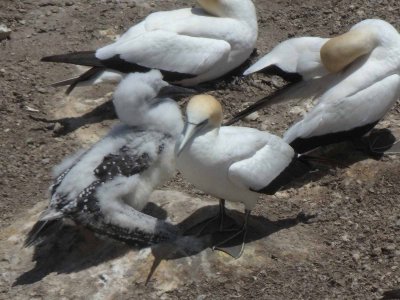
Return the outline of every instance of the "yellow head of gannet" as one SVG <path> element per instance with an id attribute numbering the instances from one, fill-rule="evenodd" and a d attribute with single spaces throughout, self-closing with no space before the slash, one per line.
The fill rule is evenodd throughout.
<path id="1" fill-rule="evenodd" d="M 192 97 L 187 106 L 186 113 L 186 119 L 185 128 L 182 135 L 181 141 L 179 145 L 178 151 L 178 155 L 179 155 L 194 135 L 202 130 L 211 130 L 220 127 L 223 119 L 222 108 L 221 104 L 211 95 L 199 95 Z"/>
<path id="2" fill-rule="evenodd" d="M 201 8 L 205 10 L 209 14 L 220 17 L 232 17 L 238 14 L 251 13 L 255 10 L 253 5 L 251 1 L 235 0 L 197 0 L 197 1 Z"/>
<path id="3" fill-rule="evenodd" d="M 358 58 L 369 53 L 377 46 L 378 40 L 372 26 L 365 26 L 360 28 L 355 29 L 331 39 L 323 45 L 320 51 L 321 60 L 326 69 L 332 72 L 339 72 Z"/>

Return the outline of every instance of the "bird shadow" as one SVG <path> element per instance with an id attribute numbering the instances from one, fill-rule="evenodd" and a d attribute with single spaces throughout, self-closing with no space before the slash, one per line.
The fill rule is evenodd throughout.
<path id="1" fill-rule="evenodd" d="M 35 246 L 32 260 L 36 262 L 34 268 L 22 274 L 14 281 L 13 286 L 32 284 L 41 280 L 51 273 L 64 274 L 74 273 L 95 266 L 122 256 L 133 249 L 141 249 L 147 246 L 133 246 L 110 239 L 99 238 L 90 231 L 81 227 L 65 225 L 58 234 L 42 244 Z M 195 255 L 205 250 L 224 238 L 224 234 L 217 232 L 207 232 L 199 237 L 191 236 L 182 236 L 173 242 L 159 244 L 151 247 L 155 262 L 149 271 L 148 281 L 162 260 L 172 260 Z M 306 223 L 310 217 L 298 214 L 298 216 L 277 221 L 271 221 L 261 216 L 251 216 L 249 223 L 250 231 L 246 239 L 246 243 L 261 239 L 283 229 L 292 227 L 300 223 Z M 183 231 L 211 215 L 215 214 L 217 206 L 207 206 L 199 209 L 176 226 Z M 161 219 L 166 219 L 167 213 L 164 209 L 153 203 L 149 203 L 143 212 Z M 243 213 L 234 210 L 227 212 L 240 223 L 244 217 Z"/>
<path id="2" fill-rule="evenodd" d="M 80 116 L 76 117 L 70 117 L 55 119 L 48 119 L 29 115 L 29 117 L 35 121 L 42 122 L 50 125 L 45 128 L 52 130 L 55 136 L 64 136 L 84 126 L 97 123 L 108 120 L 113 120 L 117 118 L 117 116 L 113 104 L 112 99 L 108 101 L 103 103 L 96 107 L 92 110 Z M 38 128 L 34 130 L 43 130 L 43 128 Z"/>
<path id="3" fill-rule="evenodd" d="M 297 188 L 311 182 L 315 182 L 322 179 L 326 176 L 330 175 L 334 175 L 335 170 L 344 170 L 359 162 L 371 159 L 379 161 L 384 157 L 385 151 L 391 148 L 396 141 L 396 137 L 390 129 L 373 129 L 369 135 L 370 140 L 375 141 L 374 146 L 380 149 L 381 153 L 374 152 L 370 149 L 369 144 L 368 137 L 364 137 L 360 139 L 356 139 L 321 147 L 307 153 L 308 156 L 315 158 L 315 160 L 311 160 L 312 169 L 302 177 L 298 178 L 281 189 Z"/>
<path id="4" fill-rule="evenodd" d="M 232 232 L 219 232 L 216 227 L 214 231 L 207 230 L 197 236 L 186 235 L 170 243 L 159 244 L 152 247 L 152 253 L 154 257 L 153 264 L 147 277 L 146 284 L 150 281 L 161 261 L 166 260 L 174 260 L 193 256 L 223 241 L 228 237 L 232 235 Z M 316 216 L 314 215 L 306 215 L 302 212 L 295 216 L 275 221 L 272 221 L 262 216 L 258 216 L 250 215 L 248 222 L 248 229 L 245 241 L 246 244 L 252 242 L 263 239 L 281 230 L 293 227 L 300 223 L 307 223 Z M 213 205 L 200 208 L 180 223 L 178 225 L 182 232 L 190 231 L 195 226 L 211 216 L 216 215 L 219 205 Z M 235 220 L 238 225 L 243 223 L 245 214 L 239 211 L 226 209 L 227 214 Z M 241 246 L 243 239 L 232 239 L 229 243 L 229 247 Z"/>
<path id="5" fill-rule="evenodd" d="M 80 226 L 64 225 L 57 234 L 47 239 L 46 242 L 35 246 L 34 252 L 32 260 L 36 262 L 34 268 L 22 274 L 14 281 L 13 286 L 32 284 L 39 281 L 50 273 L 67 274 L 77 272 L 103 263 L 122 256 L 131 250 L 143 248 L 145 246 L 133 246 L 114 240 L 102 237 L 102 238 L 97 237 L 93 232 Z M 159 219 L 167 219 L 167 213 L 164 209 L 153 203 L 148 203 L 143 212 Z"/>

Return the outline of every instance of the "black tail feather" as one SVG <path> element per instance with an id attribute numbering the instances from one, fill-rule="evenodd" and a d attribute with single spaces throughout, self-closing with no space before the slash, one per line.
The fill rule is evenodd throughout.
<path id="1" fill-rule="evenodd" d="M 400 299 L 400 289 L 395 289 L 393 290 L 386 291 L 383 293 L 383 297 L 380 299 Z"/>
<path id="2" fill-rule="evenodd" d="M 82 51 L 80 52 L 76 52 L 65 54 L 48 56 L 41 59 L 41 61 L 46 62 L 65 63 L 85 66 L 96 67 L 104 67 L 103 63 L 95 56 L 95 51 Z"/>
<path id="3" fill-rule="evenodd" d="M 89 80 L 93 77 L 97 75 L 101 72 L 105 70 L 105 68 L 101 67 L 92 67 L 87 71 L 82 74 L 73 81 L 69 86 L 65 93 L 67 94 L 65 95 L 69 95 L 77 85 L 81 82 L 83 82 Z"/>
<path id="4" fill-rule="evenodd" d="M 63 224 L 61 219 L 55 219 L 57 220 L 53 220 L 39 221 L 35 224 L 27 235 L 27 236 L 24 242 L 24 247 L 28 247 L 37 245 L 41 243 L 48 237 L 54 234 L 60 230 Z"/>

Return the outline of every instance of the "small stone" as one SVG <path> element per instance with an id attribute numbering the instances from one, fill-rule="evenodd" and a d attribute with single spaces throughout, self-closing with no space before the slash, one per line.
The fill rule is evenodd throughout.
<path id="1" fill-rule="evenodd" d="M 75 3 L 73 1 L 65 1 L 65 6 L 71 6 Z"/>
<path id="2" fill-rule="evenodd" d="M 251 121 L 255 121 L 259 119 L 259 114 L 256 110 L 256 112 L 254 112 L 244 118 L 244 120 L 248 122 Z"/>
<path id="3" fill-rule="evenodd" d="M 46 89 L 42 88 L 43 87 L 39 87 L 36 89 L 39 93 L 44 94 L 47 92 Z"/>
<path id="4" fill-rule="evenodd" d="M 48 158 L 44 158 L 46 159 L 42 159 L 42 163 L 44 164 L 48 164 L 50 161 L 50 159 Z"/>
<path id="5" fill-rule="evenodd" d="M 7 26 L 3 24 L 0 24 L 0 41 L 1 41 L 5 39 L 9 38 L 10 35 L 12 31 Z"/>
<path id="6" fill-rule="evenodd" d="M 43 0 L 41 1 L 40 1 L 38 5 L 39 5 L 39 7 L 49 6 L 52 5 L 52 1 L 48 0 Z"/>
<path id="7" fill-rule="evenodd" d="M 396 245 L 394 244 L 389 244 L 387 245 L 386 245 L 381 249 L 382 253 L 388 255 L 386 254 L 391 254 L 395 252 L 396 248 Z"/>
<path id="8" fill-rule="evenodd" d="M 35 142 L 34 141 L 33 138 L 29 138 L 26 140 L 26 144 L 31 145 Z"/>
<path id="9" fill-rule="evenodd" d="M 381 255 L 382 251 L 381 248 L 377 247 L 378 248 L 374 248 L 372 251 L 372 256 L 377 256 Z"/>
<path id="10" fill-rule="evenodd" d="M 359 261 L 361 256 L 359 252 L 357 251 L 352 254 L 352 259 L 353 257 L 354 261 L 358 262 Z"/>
<path id="11" fill-rule="evenodd" d="M 61 123 L 57 123 L 59 122 L 55 123 L 53 130 L 55 133 L 60 133 L 64 128 Z"/>
<path id="12" fill-rule="evenodd" d="M 348 234 L 346 233 L 342 235 L 341 238 L 342 240 L 346 242 L 350 241 L 350 238 Z"/>

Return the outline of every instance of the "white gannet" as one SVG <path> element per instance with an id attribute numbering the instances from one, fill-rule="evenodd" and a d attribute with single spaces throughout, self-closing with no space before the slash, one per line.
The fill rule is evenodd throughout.
<path id="1" fill-rule="evenodd" d="M 119 81 L 124 73 L 143 71 L 150 69 L 159 69 L 167 82 L 175 82 L 186 86 L 208 81 L 218 78 L 239 66 L 251 55 L 256 43 L 258 32 L 256 10 L 251 0 L 197 0 L 201 8 L 187 8 L 170 11 L 152 13 L 142 21 L 132 27 L 115 42 L 94 51 L 87 51 L 44 57 L 41 61 L 69 63 L 93 67 L 88 71 L 76 78 L 61 82 L 55 85 L 70 85 L 67 94 L 79 83 L 91 84 L 106 81 Z"/>
<path id="2" fill-rule="evenodd" d="M 271 96 L 265 97 L 238 114 L 226 124 L 231 124 L 258 109 L 267 105 L 289 99 L 312 96 L 318 101 L 313 109 L 304 116 L 302 120 L 290 127 L 284 135 L 284 140 L 290 144 L 298 153 L 303 153 L 320 146 L 361 137 L 369 132 L 385 115 L 399 98 L 400 92 L 400 35 L 393 26 L 383 20 L 369 19 L 361 22 L 352 27 L 347 33 L 330 39 L 314 38 L 302 38 L 292 39 L 280 44 L 253 66 L 244 73 L 249 74 L 268 68 L 277 68 L 281 71 L 290 75 L 296 75 L 303 80 L 289 85 Z M 373 152 L 380 152 L 380 149 L 375 149 L 370 141 Z"/>
<path id="3" fill-rule="evenodd" d="M 221 127 L 222 115 L 222 109 L 220 103 L 213 96 L 203 95 L 192 97 L 187 107 L 185 128 L 182 137 L 176 144 L 177 162 L 177 168 L 186 179 L 200 189 L 220 199 L 220 207 L 219 222 L 223 222 L 224 212 L 224 200 L 242 202 L 245 207 L 245 220 L 242 228 L 231 237 L 216 246 L 217 250 L 235 237 L 241 236 L 242 242 L 239 253 L 227 248 L 221 249 L 238 258 L 244 249 L 248 218 L 257 201 L 260 193 L 273 195 L 278 189 L 309 171 L 309 164 L 296 154 L 290 146 L 280 138 L 274 135 L 251 128 L 241 127 Z"/>
<path id="4" fill-rule="evenodd" d="M 128 75 L 119 85 L 114 94 L 114 105 L 118 116 L 122 124 L 117 125 L 101 140 L 88 150 L 76 154 L 63 162 L 54 169 L 54 182 L 50 188 L 51 196 L 49 206 L 29 233 L 25 243 L 26 246 L 39 243 L 60 224 L 60 220 L 65 219 L 71 220 L 92 230 L 97 233 L 127 242 L 154 243 L 174 238 L 178 232 L 173 225 L 140 212 L 147 202 L 152 191 L 175 172 L 175 143 L 184 126 L 179 106 L 172 99 L 156 97 L 158 93 L 164 89 L 168 84 L 162 80 L 162 76 L 159 71 L 153 70 L 144 74 L 138 73 Z"/>

